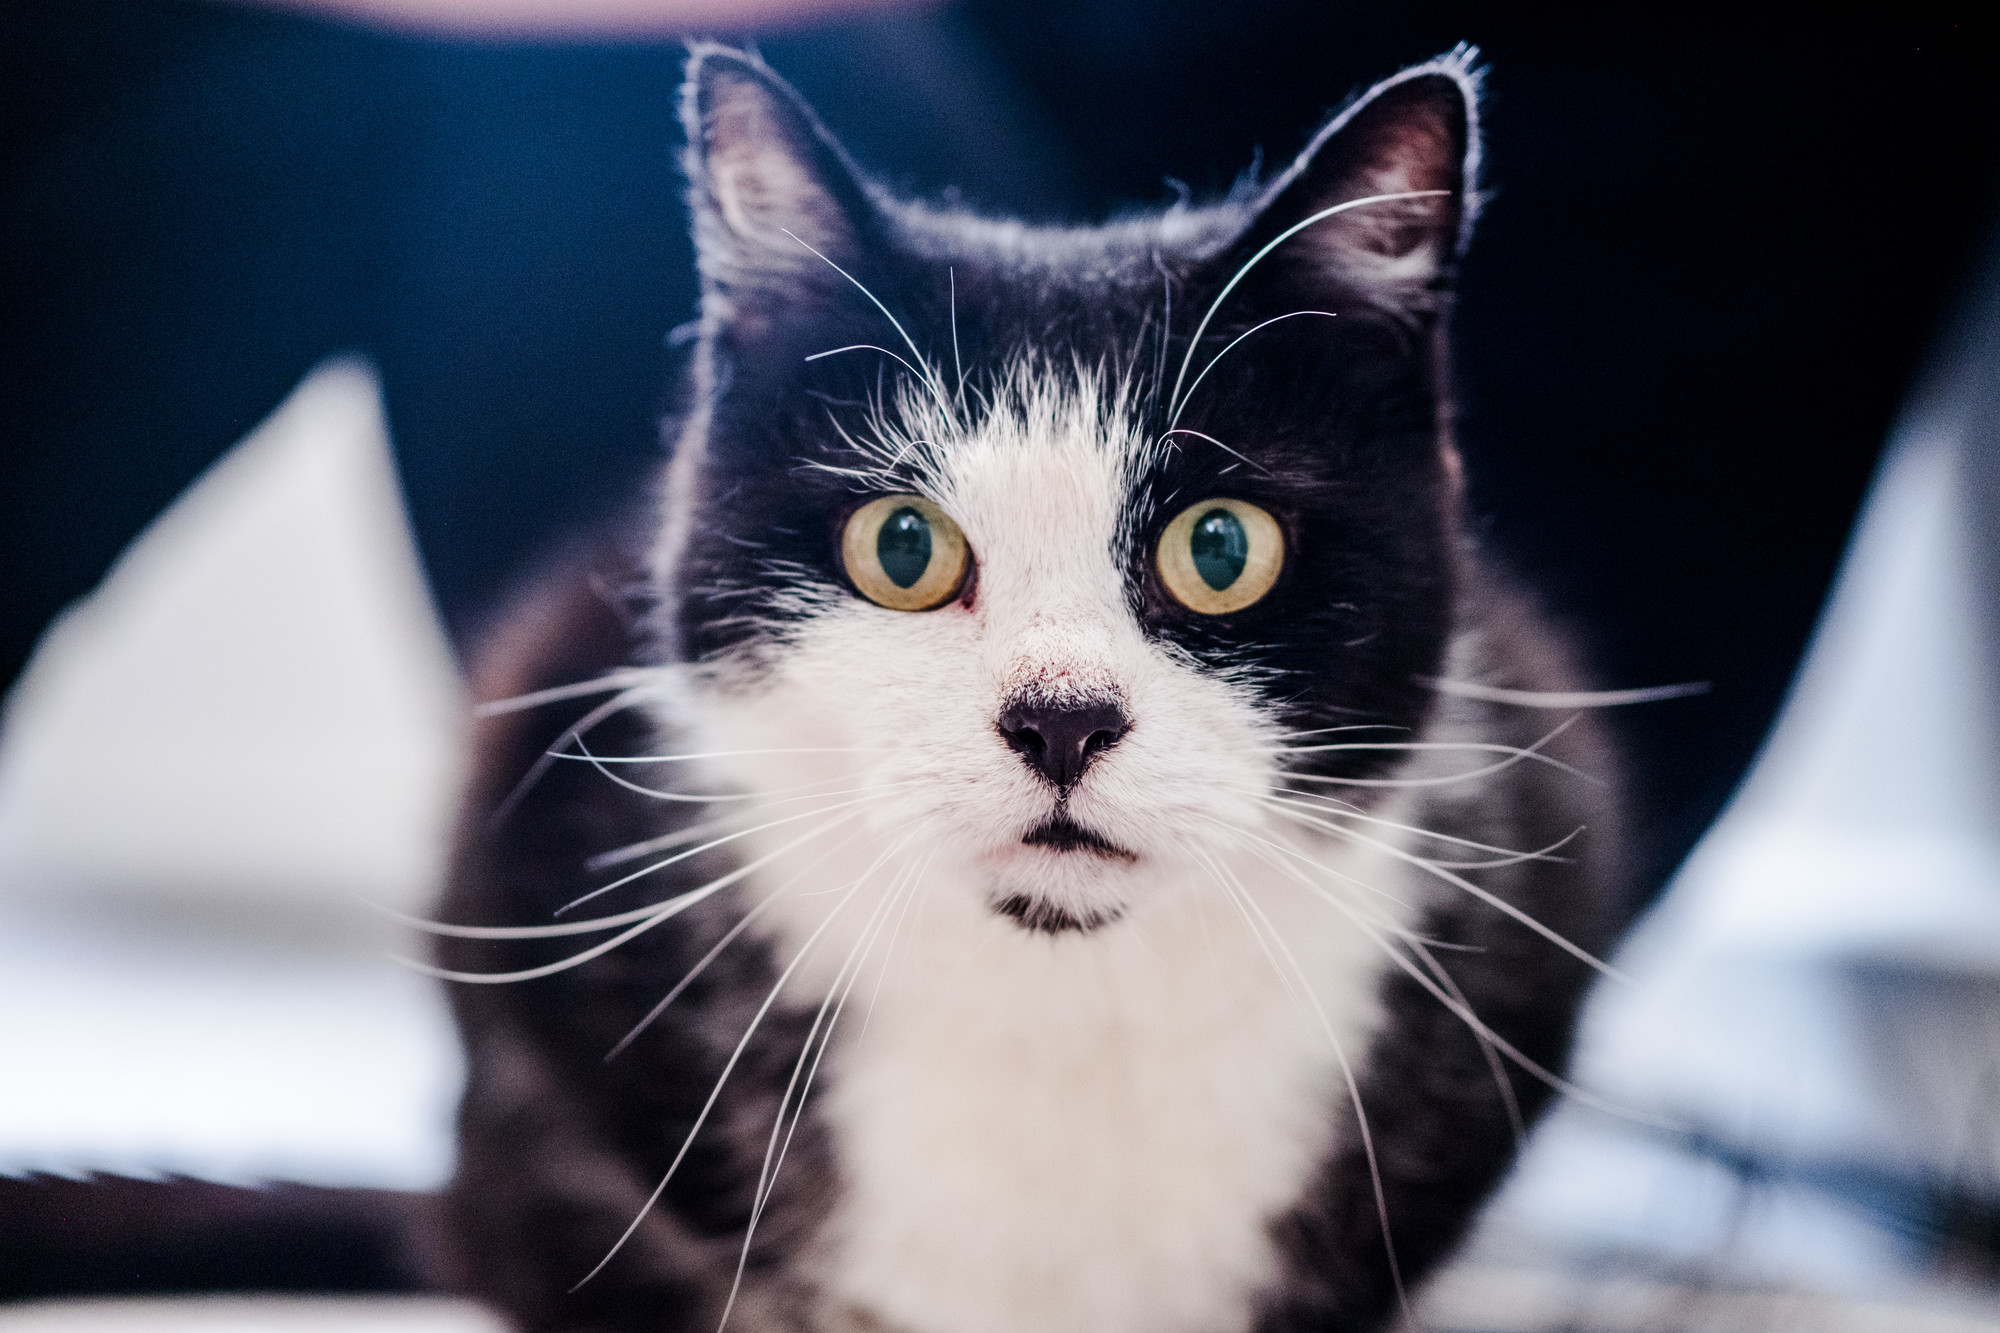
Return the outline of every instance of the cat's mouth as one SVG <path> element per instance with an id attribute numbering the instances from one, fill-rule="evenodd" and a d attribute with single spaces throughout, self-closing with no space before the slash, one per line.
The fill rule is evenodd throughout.
<path id="1" fill-rule="evenodd" d="M 1059 809 L 1024 835 L 1021 840 L 1024 845 L 1044 847 L 1061 852 L 1079 852 L 1127 862 L 1138 860 L 1136 854 L 1111 842 L 1100 834 L 1076 822 L 1064 811 Z"/>
<path id="2" fill-rule="evenodd" d="M 1100 880 L 1113 864 L 1138 862 L 1138 855 L 1073 819 L 1061 805 L 1019 838 L 1020 847 L 1041 849 L 1039 853 L 1020 853 L 1006 858 L 989 905 L 1030 932 L 1048 935 L 1087 933 L 1119 920 L 1125 910 L 1122 904 L 1106 900 Z"/>

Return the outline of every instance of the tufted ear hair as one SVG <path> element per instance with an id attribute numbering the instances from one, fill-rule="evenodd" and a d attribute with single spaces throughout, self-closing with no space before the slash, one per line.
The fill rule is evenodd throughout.
<path id="1" fill-rule="evenodd" d="M 726 320 L 747 317 L 760 296 L 782 300 L 785 293 L 840 280 L 827 261 L 850 267 L 865 250 L 879 216 L 853 164 L 803 99 L 755 56 L 706 42 L 692 45 L 681 102 L 697 257 L 710 313 Z"/>
<path id="2" fill-rule="evenodd" d="M 1412 315 L 1428 313 L 1449 281 L 1469 230 L 1478 163 L 1476 50 L 1464 47 L 1376 85 L 1333 119 L 1253 206 L 1254 219 L 1233 253 L 1242 262 L 1270 247 L 1264 279 L 1310 290 L 1336 289 L 1382 307 Z"/>

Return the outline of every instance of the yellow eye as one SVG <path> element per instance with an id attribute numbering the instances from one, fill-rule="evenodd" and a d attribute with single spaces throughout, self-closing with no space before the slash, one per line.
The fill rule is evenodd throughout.
<path id="1" fill-rule="evenodd" d="M 864 597 L 885 608 L 906 611 L 930 610 L 948 601 L 962 586 L 969 558 L 963 535 L 954 521 L 929 500 L 913 495 L 890 495 L 868 502 L 848 519 L 842 539 L 842 556 L 847 574 Z"/>
<path id="2" fill-rule="evenodd" d="M 1276 520 L 1260 507 L 1238 500 L 1217 498 L 1205 501 L 1182 511 L 1165 529 L 1158 548 L 1158 572 L 1167 589 L 1179 603 L 1201 614 L 1218 615 L 1240 610 L 1260 600 L 1276 582 L 1284 561 L 1284 539 Z"/>

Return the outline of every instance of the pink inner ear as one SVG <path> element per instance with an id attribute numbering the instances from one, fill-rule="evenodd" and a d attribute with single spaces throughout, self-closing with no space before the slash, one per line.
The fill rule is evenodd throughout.
<path id="1" fill-rule="evenodd" d="M 1274 234 L 1336 204 L 1372 200 L 1302 230 L 1291 243 L 1296 261 L 1372 292 L 1379 304 L 1412 308 L 1430 303 L 1429 291 L 1458 244 L 1466 204 L 1464 193 L 1474 125 L 1464 74 L 1439 66 L 1382 85 L 1314 141 L 1266 211 L 1261 228 Z M 1427 191 L 1450 192 L 1406 200 L 1378 197 Z"/>
<path id="2" fill-rule="evenodd" d="M 1362 175 L 1369 194 L 1441 189 L 1457 191 L 1460 184 L 1461 164 L 1457 137 L 1434 109 L 1426 108 L 1406 113 L 1377 137 Z"/>
<path id="3" fill-rule="evenodd" d="M 1461 94 L 1455 85 L 1430 88 L 1442 79 L 1390 89 L 1374 104 L 1363 108 L 1337 138 L 1354 137 L 1352 164 L 1335 191 L 1339 199 L 1445 189 L 1453 194 L 1371 205 L 1342 216 L 1338 242 L 1389 259 L 1402 259 L 1428 246 L 1441 259 L 1454 238 L 1464 181 Z M 1338 152 L 1339 142 L 1327 146 Z"/>
<path id="4" fill-rule="evenodd" d="M 1366 194 L 1388 194 L 1433 190 L 1453 190 L 1453 195 L 1391 201 L 1356 211 L 1345 231 L 1348 242 L 1390 259 L 1400 259 L 1426 247 L 1448 247 L 1459 207 L 1457 172 L 1439 169 L 1451 150 L 1450 135 L 1427 132 L 1424 127 L 1407 127 L 1390 141 L 1366 175 Z"/>
<path id="5" fill-rule="evenodd" d="M 839 205 L 800 154 L 795 135 L 769 91 L 748 79 L 718 77 L 710 87 L 705 132 L 709 192 L 725 225 L 738 242 L 782 258 L 791 266 L 817 261 L 798 243 L 802 241 L 823 253 L 844 248 L 849 233 Z"/>

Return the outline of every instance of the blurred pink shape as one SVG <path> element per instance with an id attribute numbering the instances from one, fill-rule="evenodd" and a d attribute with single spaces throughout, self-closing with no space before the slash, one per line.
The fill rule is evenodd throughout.
<path id="1" fill-rule="evenodd" d="M 451 37 L 498 38 L 551 38 L 660 37 L 787 28 L 861 13 L 922 7 L 936 0 L 250 0 L 264 6 L 399 30 Z"/>

